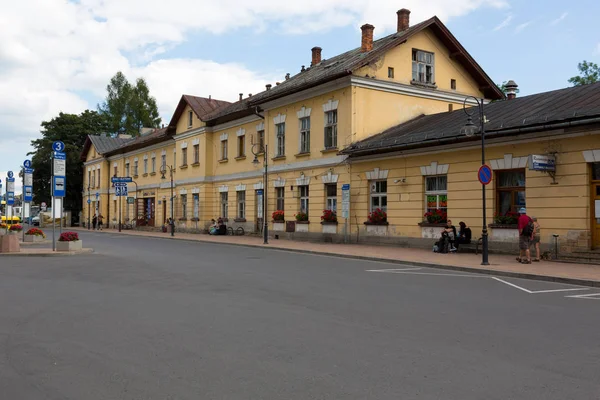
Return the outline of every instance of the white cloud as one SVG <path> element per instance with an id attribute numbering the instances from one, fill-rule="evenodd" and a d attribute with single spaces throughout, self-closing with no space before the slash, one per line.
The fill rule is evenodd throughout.
<path id="1" fill-rule="evenodd" d="M 396 10 L 402 6 L 412 10 L 411 21 L 419 21 L 435 15 L 445 20 L 464 15 L 480 7 L 508 8 L 507 0 L 432 0 L 426 3 L 415 0 L 406 0 L 401 4 L 387 0 L 305 0 L 301 2 L 282 2 L 278 0 L 258 0 L 247 2 L 236 0 L 172 0 L 168 2 L 140 0 L 29 0 L 25 1 L 3 1 L 0 7 L 0 109 L 0 143 L 10 141 L 8 146 L 0 145 L 0 169 L 16 168 L 29 150 L 28 141 L 39 136 L 40 122 L 53 117 L 59 112 L 79 113 L 86 108 L 95 108 L 96 101 L 101 101 L 108 81 L 117 70 L 121 70 L 132 80 L 141 75 L 148 80 L 152 94 L 157 98 L 162 116 L 169 118 L 181 93 L 208 96 L 235 101 L 239 92 L 256 92 L 264 89 L 264 84 L 284 75 L 277 65 L 266 65 L 262 71 L 252 72 L 242 64 L 220 64 L 210 60 L 210 48 L 198 49 L 197 59 L 160 59 L 165 51 L 186 41 L 190 35 L 205 32 L 224 34 L 246 27 L 271 35 L 327 31 L 340 26 L 359 26 L 366 22 L 376 25 L 376 36 L 382 36 L 396 28 Z M 89 105 L 80 92 L 90 93 L 98 99 Z"/>
<path id="2" fill-rule="evenodd" d="M 533 21 L 527 21 L 527 22 L 520 24 L 515 28 L 515 34 L 519 34 L 521 32 L 529 26 L 531 25 Z"/>
<path id="3" fill-rule="evenodd" d="M 498 31 L 510 25 L 511 21 L 513 18 L 513 16 L 512 15 L 508 15 L 502 22 L 493 29 L 493 31 Z"/>
<path id="4" fill-rule="evenodd" d="M 557 18 L 550 23 L 551 26 L 557 25 L 558 24 L 564 20 L 568 15 L 568 12 L 564 12 Z"/>

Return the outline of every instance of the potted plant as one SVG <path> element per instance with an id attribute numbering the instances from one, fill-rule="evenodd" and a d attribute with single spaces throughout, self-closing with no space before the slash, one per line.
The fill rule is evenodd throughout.
<path id="1" fill-rule="evenodd" d="M 497 212 L 494 214 L 494 218 L 493 220 L 495 225 L 517 225 L 519 214 L 514 212 L 509 211 L 504 214 L 502 214 Z"/>
<path id="2" fill-rule="evenodd" d="M 333 234 L 337 233 L 337 227 L 338 221 L 336 212 L 332 210 L 323 210 L 323 213 L 321 217 L 322 231 L 324 233 Z"/>
<path id="3" fill-rule="evenodd" d="M 82 242 L 79 238 L 77 232 L 72 232 L 63 232 L 60 236 L 56 245 L 57 251 L 73 251 L 82 250 Z"/>
<path id="4" fill-rule="evenodd" d="M 285 218 L 284 211 L 282 210 L 277 210 L 272 213 L 273 232 L 274 231 L 282 231 L 282 233 L 285 229 Z"/>
<path id="5" fill-rule="evenodd" d="M 5 235 L 8 233 L 8 225 L 5 223 L 0 223 L 0 236 Z"/>
<path id="6" fill-rule="evenodd" d="M 43 242 L 46 237 L 46 236 L 41 229 L 37 228 L 32 228 L 25 232 L 24 241 L 25 242 L 35 243 L 36 242 Z"/>
<path id="7" fill-rule="evenodd" d="M 301 211 L 297 213 L 294 216 L 296 220 L 295 228 L 295 232 L 300 232 L 305 233 L 309 231 L 309 228 L 308 223 L 309 225 L 308 214 L 305 212 Z"/>
<path id="8" fill-rule="evenodd" d="M 421 237 L 424 238 L 435 239 L 439 238 L 442 232 L 447 221 L 447 213 L 445 210 L 437 209 L 433 209 L 433 210 L 426 212 L 423 217 L 423 221 L 419 225 L 421 228 Z M 440 204 L 446 204 L 444 201 Z"/>
<path id="9" fill-rule="evenodd" d="M 433 210 L 425 213 L 424 216 L 424 222 L 426 222 L 432 224 L 445 224 L 447 221 L 447 212 L 443 210 L 439 209 L 435 209 Z"/>
<path id="10" fill-rule="evenodd" d="M 387 235 L 387 224 L 388 226 L 387 217 L 387 213 L 379 208 L 377 208 L 368 214 L 368 221 L 364 223 L 366 226 L 367 234 L 379 236 L 383 236 Z"/>
<path id="11" fill-rule="evenodd" d="M 491 235 L 495 241 L 506 242 L 514 242 L 519 240 L 519 233 L 517 225 L 519 214 L 515 212 L 509 211 L 503 214 L 498 212 L 494 213 L 493 223 L 488 226 L 492 229 Z"/>
<path id="12" fill-rule="evenodd" d="M 22 231 L 23 229 L 23 227 L 19 224 L 12 224 L 14 225 L 10 225 L 9 229 L 9 233 L 14 234 L 16 234 Z"/>

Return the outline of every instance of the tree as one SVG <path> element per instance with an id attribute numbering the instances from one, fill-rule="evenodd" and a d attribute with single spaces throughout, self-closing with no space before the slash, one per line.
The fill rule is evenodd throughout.
<path id="1" fill-rule="evenodd" d="M 114 134 L 118 134 L 122 133 L 136 136 L 140 134 L 141 128 L 146 127 L 159 128 L 161 121 L 158 111 L 156 99 L 150 95 L 150 91 L 146 81 L 142 78 L 137 78 L 135 86 L 131 85 L 123 73 L 119 71 L 111 78 L 110 82 L 107 86 L 107 95 L 103 104 L 98 106 L 99 112 L 105 115 L 110 122 L 110 132 Z"/>
<path id="2" fill-rule="evenodd" d="M 65 144 L 65 151 L 67 155 L 66 165 L 67 175 L 66 196 L 64 200 L 64 208 L 72 211 L 72 215 L 77 215 L 81 209 L 83 180 L 82 169 L 83 165 L 80 157 L 87 135 L 106 135 L 110 125 L 105 115 L 100 114 L 95 111 L 86 110 L 79 115 L 61 113 L 49 121 L 42 121 L 42 137 L 31 142 L 34 151 L 27 154 L 32 156 L 33 180 L 33 189 L 34 201 L 38 203 L 45 202 L 50 205 L 51 197 L 51 168 L 52 142 L 59 140 Z"/>
<path id="3" fill-rule="evenodd" d="M 592 62 L 588 62 L 584 60 L 583 62 L 578 64 L 578 68 L 580 75 L 572 77 L 567 81 L 572 84 L 574 86 L 579 86 L 594 83 L 600 81 L 600 67 L 596 64 Z"/>

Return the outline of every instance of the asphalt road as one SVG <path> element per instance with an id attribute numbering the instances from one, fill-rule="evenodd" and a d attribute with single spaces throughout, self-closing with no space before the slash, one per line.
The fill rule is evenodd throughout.
<path id="1" fill-rule="evenodd" d="M 0 398 L 8 400 L 185 399 L 436 399 L 477 400 L 538 399 L 600 399 L 600 300 L 567 296 L 600 292 L 550 283 L 490 278 L 431 269 L 414 269 L 397 265 L 251 248 L 83 232 L 85 247 L 95 247 L 97 254 L 62 258 L 0 257 Z M 368 270 L 399 269 L 403 270 L 370 272 Z"/>

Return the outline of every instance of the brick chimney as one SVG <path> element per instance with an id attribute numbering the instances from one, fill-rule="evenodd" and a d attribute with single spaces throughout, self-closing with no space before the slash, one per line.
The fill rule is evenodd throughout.
<path id="1" fill-rule="evenodd" d="M 516 94 L 518 89 L 518 85 L 513 80 L 509 80 L 506 84 L 506 92 L 507 98 L 508 100 L 512 100 L 516 98 Z"/>
<path id="2" fill-rule="evenodd" d="M 272 88 L 272 84 L 266 84 L 266 89 L 267 91 L 271 89 Z"/>
<path id="3" fill-rule="evenodd" d="M 321 56 L 322 48 L 320 47 L 314 47 L 311 49 L 312 53 L 312 57 L 311 66 L 314 66 L 320 63 L 321 61 Z"/>
<path id="4" fill-rule="evenodd" d="M 243 98 L 243 93 L 239 93 L 239 100 L 240 102 Z"/>
<path id="5" fill-rule="evenodd" d="M 373 36 L 374 26 L 369 24 L 364 24 L 366 25 L 361 26 L 362 34 L 361 47 L 361 51 L 364 52 L 368 52 L 372 50 L 373 46 Z"/>
<path id="6" fill-rule="evenodd" d="M 397 11 L 398 22 L 397 25 L 397 32 L 401 32 L 406 30 L 409 28 L 410 16 L 410 10 L 404 8 Z"/>

